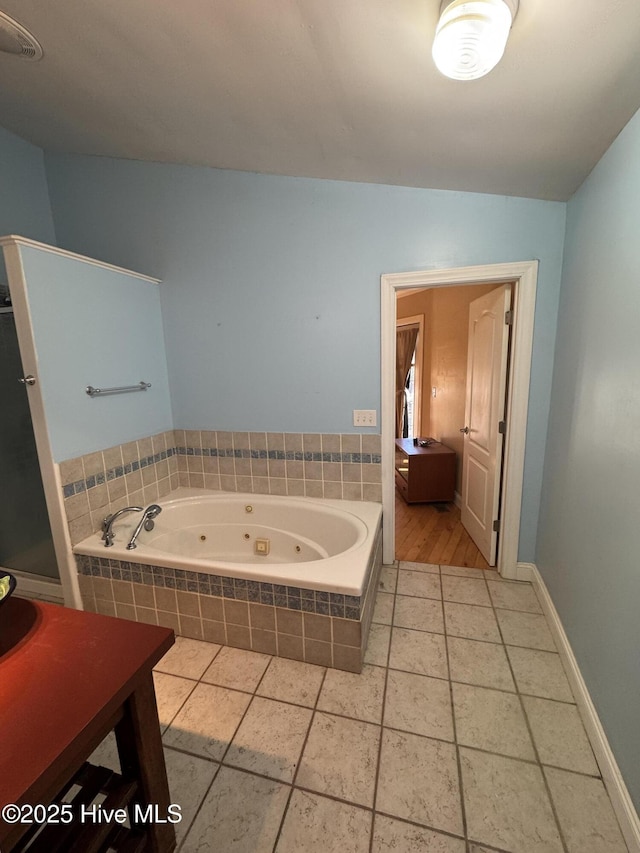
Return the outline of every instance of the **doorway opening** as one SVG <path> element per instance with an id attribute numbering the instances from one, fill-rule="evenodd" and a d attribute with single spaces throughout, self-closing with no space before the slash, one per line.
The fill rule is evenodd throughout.
<path id="1" fill-rule="evenodd" d="M 396 499 L 396 560 L 451 565 L 483 569 L 495 566 L 498 532 L 492 528 L 499 517 L 499 492 L 502 457 L 502 437 L 498 425 L 505 419 L 504 403 L 507 380 L 509 329 L 505 314 L 511 306 L 511 284 L 486 283 L 402 291 L 396 294 L 397 335 L 396 358 L 396 393 L 401 404 L 403 387 L 407 416 L 396 427 Z M 418 312 L 427 331 L 422 360 L 422 422 L 425 432 L 411 432 L 412 442 L 406 442 L 406 425 L 410 419 L 415 357 L 409 359 L 415 326 L 409 322 Z"/>
<path id="2" fill-rule="evenodd" d="M 498 488 L 502 495 L 502 510 L 500 520 L 500 538 L 497 549 L 496 567 L 502 576 L 515 579 L 522 575 L 518 565 L 518 548 L 524 465 L 524 457 L 537 272 L 537 261 L 452 269 L 382 275 L 382 326 L 381 331 L 382 373 L 382 400 L 381 413 L 382 435 L 384 562 L 389 564 L 395 561 L 395 502 L 396 370 L 396 298 L 399 294 L 418 290 L 457 286 L 483 286 L 486 291 L 508 282 L 514 283 L 511 346 L 511 365 L 506 386 L 505 403 L 509 415 L 501 429 L 504 442 L 504 462 Z"/>

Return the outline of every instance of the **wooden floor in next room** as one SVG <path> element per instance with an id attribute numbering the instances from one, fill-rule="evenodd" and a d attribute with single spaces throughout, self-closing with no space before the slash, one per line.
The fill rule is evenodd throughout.
<path id="1" fill-rule="evenodd" d="M 395 526 L 396 541 L 395 546 L 395 556 L 397 560 L 486 569 L 490 567 L 461 523 L 459 508 L 452 503 L 440 504 L 425 503 L 408 505 L 396 491 L 395 506 L 396 515 Z"/>

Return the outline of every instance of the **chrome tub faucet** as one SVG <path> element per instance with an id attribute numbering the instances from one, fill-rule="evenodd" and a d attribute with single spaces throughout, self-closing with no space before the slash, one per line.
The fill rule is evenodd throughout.
<path id="1" fill-rule="evenodd" d="M 134 506 L 129 506 L 121 509 L 105 518 L 102 523 L 102 539 L 105 543 L 105 547 L 109 547 L 113 545 L 114 536 L 113 527 L 114 522 L 123 514 L 129 512 L 142 512 L 144 507 Z"/>
<path id="2" fill-rule="evenodd" d="M 137 546 L 136 541 L 138 536 L 143 528 L 148 531 L 154 530 L 154 519 L 162 512 L 162 508 L 156 504 L 152 504 L 146 509 L 129 542 L 126 546 L 127 550 L 134 550 Z"/>

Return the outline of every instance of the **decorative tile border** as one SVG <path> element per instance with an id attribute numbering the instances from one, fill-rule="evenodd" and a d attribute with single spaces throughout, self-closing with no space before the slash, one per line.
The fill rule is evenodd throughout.
<path id="1" fill-rule="evenodd" d="M 169 448 L 153 455 L 140 458 L 96 473 L 84 478 L 63 485 L 63 495 L 65 499 L 88 490 L 104 483 L 121 477 L 177 455 L 181 457 L 198 457 L 271 460 L 349 464 L 368 464 L 381 465 L 381 454 L 342 452 L 313 452 L 268 450 L 256 450 L 209 447 L 178 446 Z"/>
<path id="2" fill-rule="evenodd" d="M 65 499 L 74 495 L 78 494 L 115 479 L 145 468 L 164 460 L 171 459 L 176 453 L 176 449 L 172 447 L 155 454 L 131 461 L 104 471 L 100 471 L 83 479 L 63 485 L 63 495 Z"/>
<path id="3" fill-rule="evenodd" d="M 175 435 L 180 485 L 228 491 L 334 499 L 382 501 L 381 436 L 377 434 L 260 433 L 186 430 L 175 430 Z"/>
<path id="4" fill-rule="evenodd" d="M 350 463 L 381 464 L 381 454 L 338 452 L 313 452 L 268 450 L 257 450 L 226 448 L 187 447 L 179 446 L 175 451 L 181 456 L 203 456 L 223 458 L 254 459 L 317 462 Z"/>
<path id="5" fill-rule="evenodd" d="M 248 580 L 121 561 L 105 558 L 75 555 L 79 574 L 123 581 L 229 599 L 253 602 L 300 611 L 358 621 L 361 615 L 361 597 Z"/>
<path id="6" fill-rule="evenodd" d="M 361 672 L 381 568 L 382 534 L 379 528 L 370 557 L 365 591 L 363 597 L 339 596 L 323 592 L 177 570 L 167 570 L 162 567 L 128 563 L 110 559 L 76 555 L 79 573 L 78 580 L 84 607 L 90 611 L 170 627 L 179 635 L 354 672 Z"/>
<path id="7" fill-rule="evenodd" d="M 71 541 L 75 544 L 98 530 L 104 517 L 125 505 L 145 505 L 156 501 L 179 486 L 226 491 L 336 499 L 381 501 L 381 436 L 376 434 L 255 433 L 193 430 L 170 430 L 165 432 L 61 462 L 59 466 L 63 497 Z"/>
<path id="8" fill-rule="evenodd" d="M 62 495 L 72 546 L 99 529 L 105 516 L 126 505 L 145 505 L 155 502 L 179 486 L 178 468 L 173 429 L 165 432 L 61 462 L 59 466 Z"/>

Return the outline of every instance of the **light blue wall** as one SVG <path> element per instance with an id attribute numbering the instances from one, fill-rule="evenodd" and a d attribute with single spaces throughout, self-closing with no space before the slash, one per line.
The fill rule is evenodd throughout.
<path id="1" fill-rule="evenodd" d="M 556 606 L 636 807 L 640 807 L 640 558 L 640 282 L 637 251 L 640 228 L 640 112 L 630 122 L 568 205 L 567 234 L 546 461 L 537 563 Z"/>
<path id="2" fill-rule="evenodd" d="M 44 163 L 43 151 L 0 127 L 0 236 L 15 234 L 51 244 L 55 244 L 55 234 L 49 199 Z M 3 261 L 0 254 L 0 264 L 3 269 Z M 2 272 L 0 280 L 5 280 Z"/>
<path id="3" fill-rule="evenodd" d="M 55 245 L 55 233 L 44 163 L 44 154 L 42 150 L 0 127 L 0 236 L 14 234 Z M 4 254 L 0 250 L 0 286 L 8 284 L 5 268 Z"/>
<path id="4" fill-rule="evenodd" d="M 352 408 L 380 409 L 380 277 L 382 273 L 532 259 L 540 260 L 520 558 L 533 561 L 550 386 L 566 205 L 505 197 L 281 177 L 47 153 L 46 164 L 57 231 L 61 246 L 162 277 L 161 294 L 175 427 L 270 431 L 352 432 Z"/>
<path id="5" fill-rule="evenodd" d="M 153 283 L 44 250 L 21 246 L 20 253 L 25 275 L 38 361 L 38 375 L 54 458 L 56 462 L 170 429 L 172 423 L 158 286 Z M 85 392 L 86 386 L 109 387 L 135 384 L 142 380 L 153 383 L 146 392 L 91 398 Z"/>

